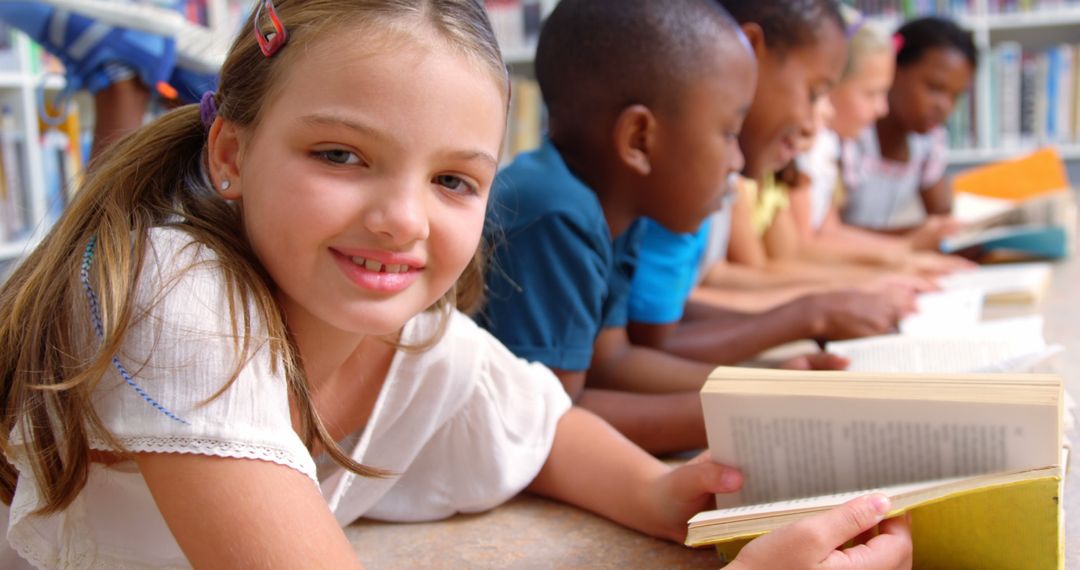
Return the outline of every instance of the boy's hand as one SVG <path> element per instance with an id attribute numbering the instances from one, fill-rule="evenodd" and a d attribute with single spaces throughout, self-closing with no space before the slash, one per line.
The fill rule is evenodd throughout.
<path id="1" fill-rule="evenodd" d="M 816 569 L 827 570 L 857 569 L 884 570 L 907 569 L 912 566 L 912 547 L 909 523 L 904 517 L 882 521 L 883 517 L 890 509 L 889 501 L 885 496 L 878 494 L 858 498 L 831 510 L 783 527 L 748 543 L 726 568 L 738 570 L 779 569 Z M 841 546 L 851 540 L 869 536 L 873 537 L 848 549 L 840 550 Z M 871 533 L 877 527 L 876 537 Z"/>
<path id="2" fill-rule="evenodd" d="M 849 366 L 850 362 L 847 358 L 825 352 L 818 352 L 794 357 L 779 364 L 777 368 L 788 370 L 817 371 L 840 370 L 845 370 Z"/>
<path id="3" fill-rule="evenodd" d="M 898 321 L 906 313 L 892 297 L 888 295 L 861 292 L 852 290 L 815 294 L 804 298 L 806 314 L 811 333 L 810 338 L 822 338 L 828 340 L 841 340 L 886 334 L 897 331 Z"/>
<path id="4" fill-rule="evenodd" d="M 647 490 L 646 503 L 651 506 L 650 520 L 655 521 L 656 528 L 648 530 L 650 534 L 681 543 L 685 541 L 687 533 L 687 521 L 699 512 L 715 508 L 714 494 L 735 492 L 742 486 L 742 475 L 738 470 L 715 463 L 710 460 L 706 451 L 684 465 L 675 468 L 657 479 Z"/>

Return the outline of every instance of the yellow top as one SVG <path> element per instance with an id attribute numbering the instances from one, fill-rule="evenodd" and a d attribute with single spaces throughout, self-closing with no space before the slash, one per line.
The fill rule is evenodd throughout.
<path id="1" fill-rule="evenodd" d="M 764 235 L 775 219 L 778 213 L 788 208 L 790 203 L 786 186 L 777 182 L 774 173 L 768 173 L 760 189 L 755 181 L 746 180 L 746 192 L 754 205 L 753 224 L 755 232 L 759 237 Z"/>

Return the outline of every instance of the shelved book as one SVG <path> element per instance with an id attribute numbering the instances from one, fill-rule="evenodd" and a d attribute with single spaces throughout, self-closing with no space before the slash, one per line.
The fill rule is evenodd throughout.
<path id="1" fill-rule="evenodd" d="M 863 494 L 880 490 L 893 498 L 893 515 L 912 512 L 915 567 L 962 568 L 1060 568 L 1063 562 L 1063 518 L 1060 501 L 1067 457 L 1062 455 L 1062 381 L 1055 375 L 994 374 L 990 375 L 877 374 L 850 372 L 808 372 L 723 367 L 715 370 L 701 392 L 711 457 L 715 461 L 742 469 L 745 484 L 739 492 L 717 496 L 718 510 L 700 513 L 688 522 L 688 546 L 716 545 L 724 558 L 733 557 L 747 540 Z"/>

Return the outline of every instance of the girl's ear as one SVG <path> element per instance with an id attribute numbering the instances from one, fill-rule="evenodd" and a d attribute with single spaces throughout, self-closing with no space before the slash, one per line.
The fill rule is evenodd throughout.
<path id="1" fill-rule="evenodd" d="M 233 122 L 217 117 L 210 129 L 207 145 L 209 177 L 214 187 L 222 197 L 228 200 L 239 200 L 242 196 L 242 186 L 239 178 L 242 146 L 240 129 Z"/>
<path id="2" fill-rule="evenodd" d="M 752 22 L 748 22 L 740 25 L 743 32 L 749 42 L 757 61 L 761 63 L 767 51 L 764 32 L 760 25 Z"/>
<path id="3" fill-rule="evenodd" d="M 640 176 L 646 176 L 651 173 L 652 165 L 652 154 L 655 150 L 657 135 L 657 121 L 655 115 L 644 105 L 637 104 L 629 106 L 620 113 L 616 120 L 614 127 L 614 142 L 616 155 L 622 163 Z"/>

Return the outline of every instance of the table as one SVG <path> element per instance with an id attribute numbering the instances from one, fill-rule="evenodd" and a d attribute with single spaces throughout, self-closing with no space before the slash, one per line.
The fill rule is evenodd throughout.
<path id="1" fill-rule="evenodd" d="M 458 516 L 442 522 L 417 524 L 391 524 L 362 521 L 348 527 L 345 532 L 365 564 L 372 568 L 570 568 L 716 568 L 719 560 L 712 549 L 694 550 L 648 537 L 572 507 L 536 497 L 523 495 L 488 513 Z M 1050 293 L 1040 309 L 1045 315 L 1048 341 L 1065 345 L 1062 368 L 1066 389 L 1080 402 L 1080 259 L 1074 258 L 1056 267 Z M 1080 471 L 1066 479 L 1066 568 L 1080 570 Z"/>

